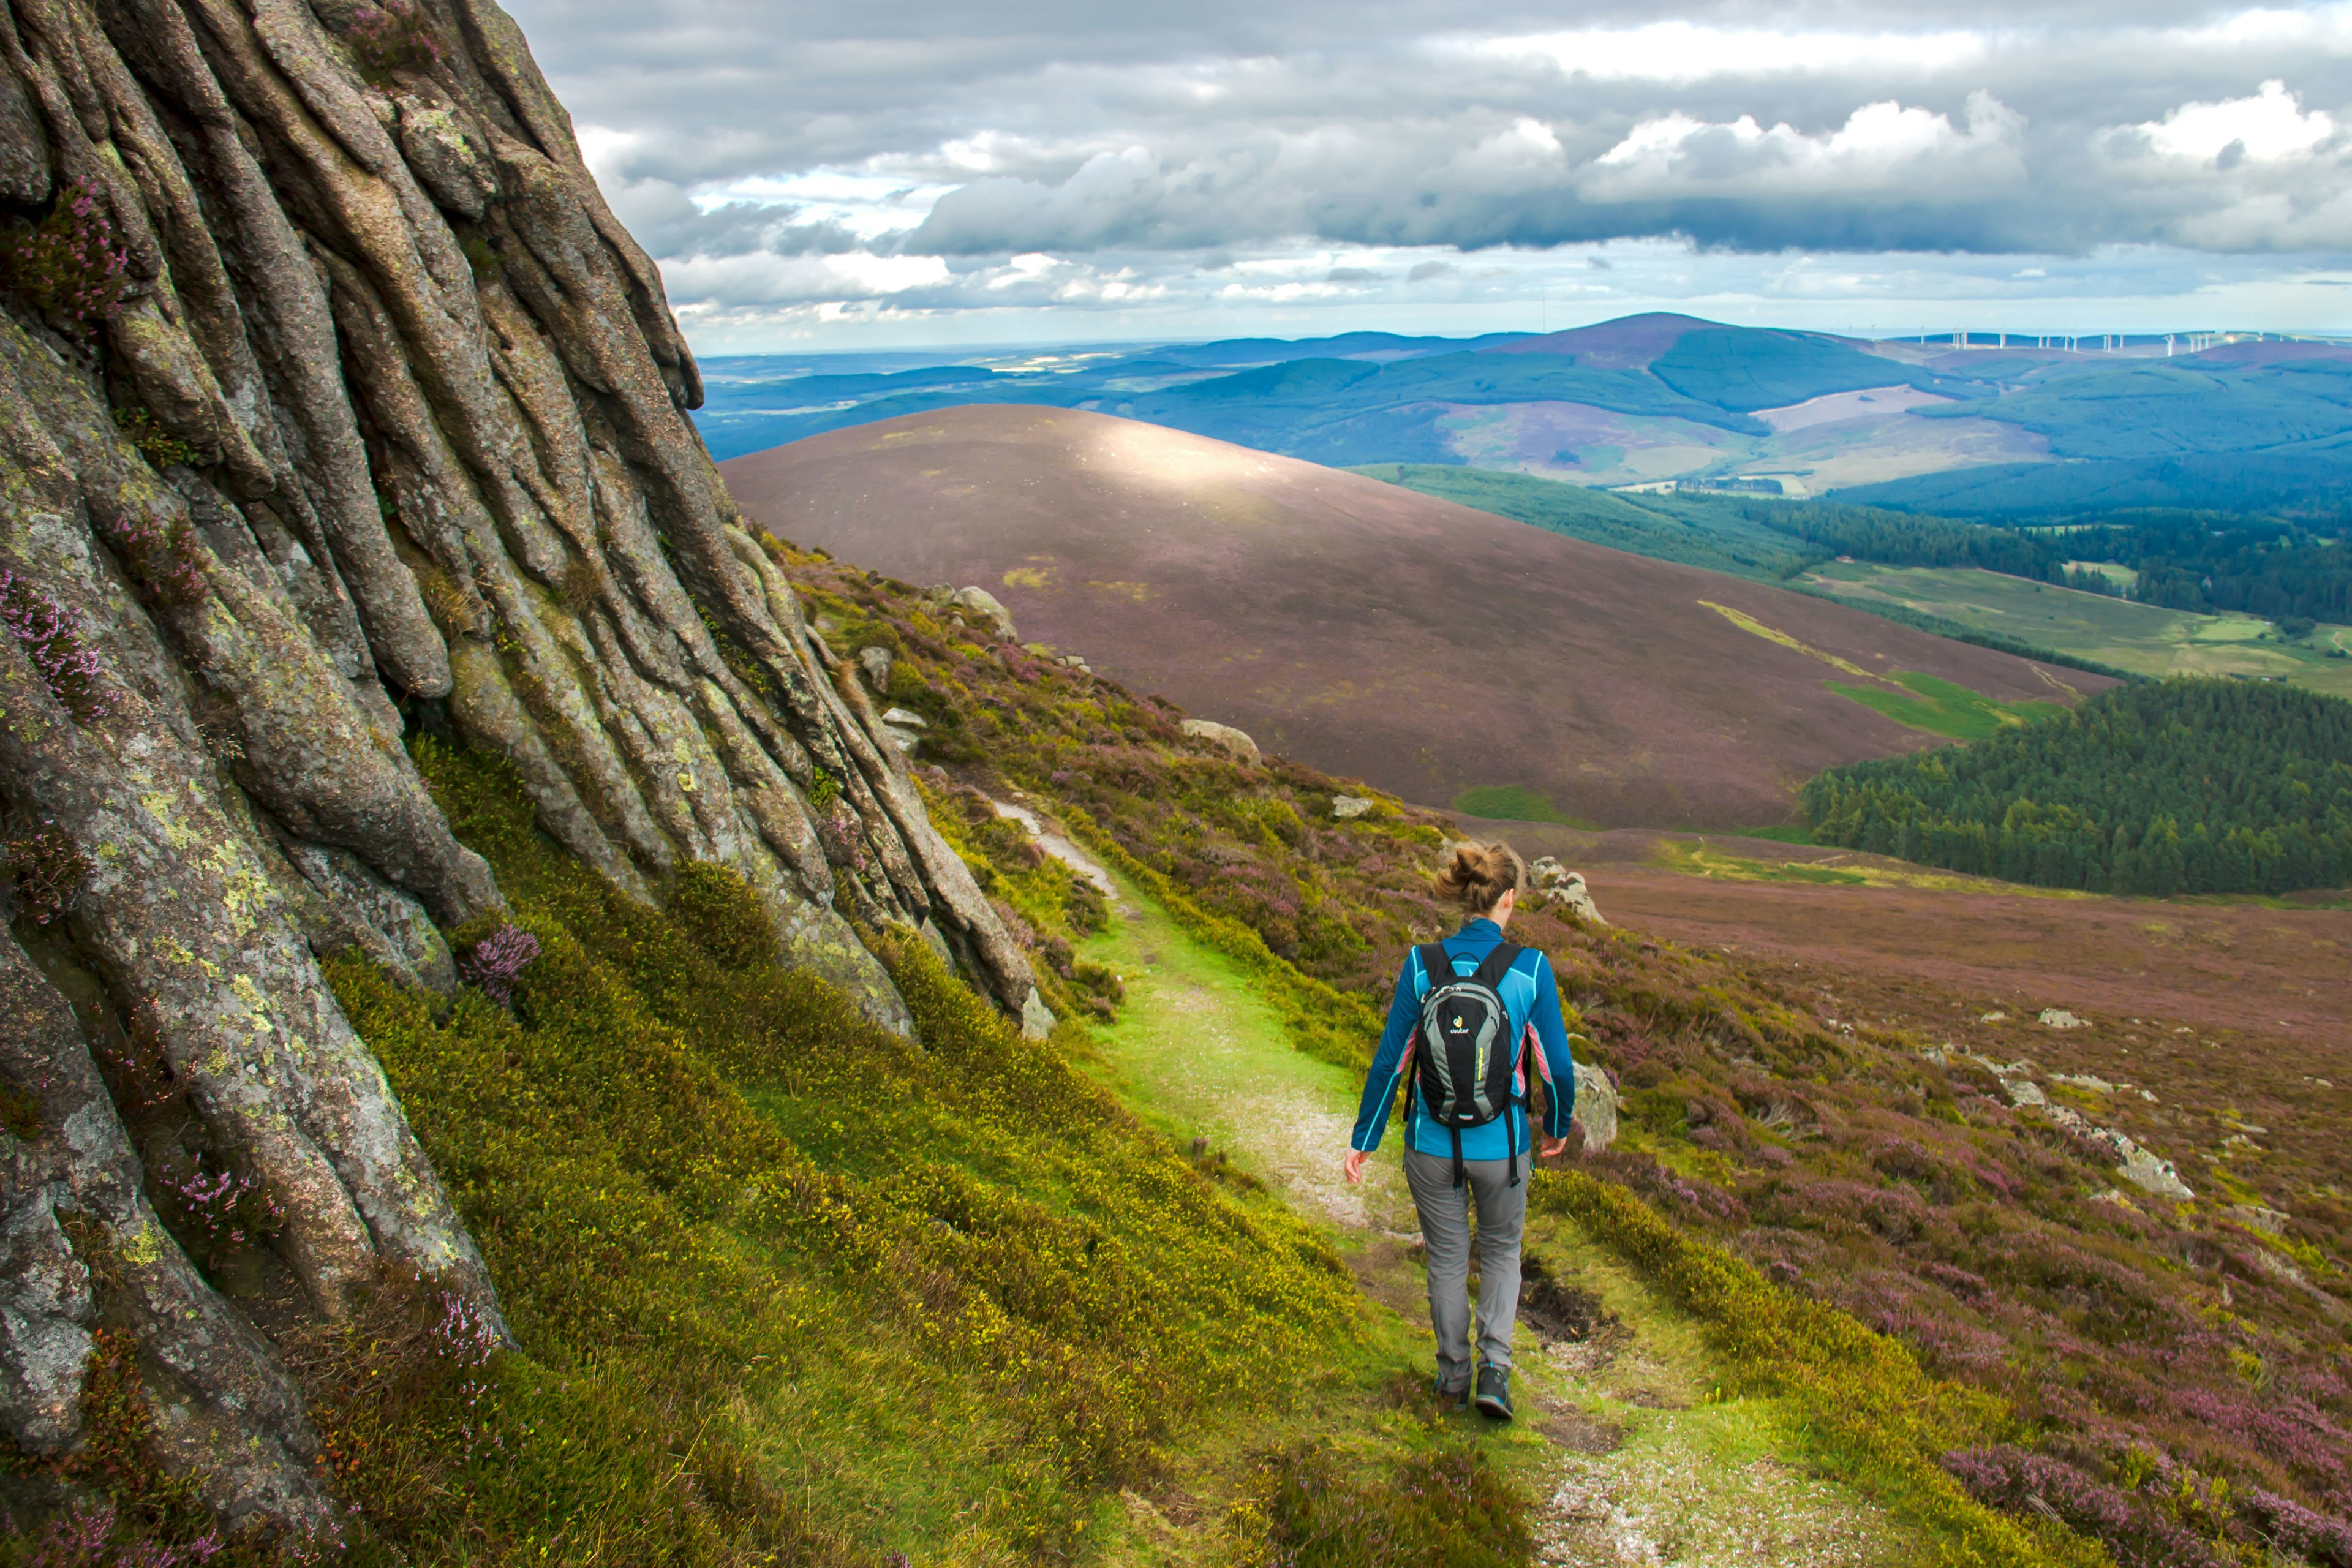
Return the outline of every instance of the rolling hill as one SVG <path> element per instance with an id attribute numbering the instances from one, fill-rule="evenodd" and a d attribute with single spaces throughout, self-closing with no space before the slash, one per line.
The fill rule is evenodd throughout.
<path id="1" fill-rule="evenodd" d="M 775 533 L 918 583 L 983 584 L 1005 601 L 1027 637 L 1318 766 L 1364 777 L 1410 798 L 1524 818 L 1722 827 L 1782 819 L 1802 781 L 1830 764 L 1888 754 L 2009 722 L 2021 709 L 2105 685 L 1755 583 L 1606 549 L 1370 479 L 1162 428 L 1083 412 L 981 405 L 835 432 L 723 465 L 730 487 L 750 515 Z"/>
<path id="2" fill-rule="evenodd" d="M 734 457 L 826 431 L 981 401 L 1072 407 L 1142 420 L 1334 466 L 1404 462 L 1511 470 L 1601 488 L 1734 478 L 1793 497 L 1830 494 L 1873 504 L 1990 517 L 2117 507 L 2183 506 L 2337 517 L 2352 463 L 2352 344 L 2231 340 L 2192 353 L 2160 336 L 2084 351 L 1971 340 L 1968 346 L 1732 326 L 1676 314 L 1649 313 L 1541 335 L 1506 333 L 1456 340 L 1360 332 L 1297 341 L 1262 339 L 1013 353 L 924 363 L 907 354 L 714 361 L 699 426 L 717 456 Z"/>

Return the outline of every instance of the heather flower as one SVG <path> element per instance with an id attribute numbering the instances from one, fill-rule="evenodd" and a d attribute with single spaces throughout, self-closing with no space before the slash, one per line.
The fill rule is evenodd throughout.
<path id="1" fill-rule="evenodd" d="M 37 924 L 45 925 L 60 914 L 92 870 L 89 863 L 70 837 L 47 818 L 38 826 L 0 844 L 0 859 L 14 875 L 17 911 L 29 916 Z"/>
<path id="2" fill-rule="evenodd" d="M 0 568 L 0 626 L 14 637 L 55 699 L 83 722 L 94 721 L 110 712 L 115 700 L 104 684 L 102 667 L 94 649 L 85 641 L 81 615 L 33 580 Z"/>
<path id="3" fill-rule="evenodd" d="M 210 590 L 203 571 L 203 551 L 192 526 L 184 519 L 164 522 L 146 514 L 122 513 L 94 521 L 98 535 L 122 557 L 133 578 L 164 604 L 184 605 L 200 601 Z"/>
<path id="4" fill-rule="evenodd" d="M 464 963 L 465 977 L 477 984 L 488 998 L 503 1006 L 512 1001 L 513 986 L 522 970 L 539 955 L 541 949 L 537 937 L 509 921 L 475 946 Z"/>
<path id="5" fill-rule="evenodd" d="M 31 304 L 79 328 L 114 318 L 138 289 L 128 274 L 129 252 L 119 241 L 112 220 L 90 193 L 68 185 L 59 192 L 49 215 L 37 225 L 17 228 L 0 242 L 0 268 L 15 289 Z"/>
<path id="6" fill-rule="evenodd" d="M 194 1541 L 174 1545 L 151 1541 L 116 1542 L 117 1511 L 111 1500 L 92 1504 L 76 1503 L 69 1514 L 53 1521 L 27 1554 L 16 1560 L 25 1568 L 198 1568 L 226 1549 L 216 1531 L 209 1531 Z"/>
<path id="7" fill-rule="evenodd" d="M 364 79 L 381 85 L 388 82 L 395 72 L 429 70 L 443 62 L 443 51 L 427 18 L 413 0 L 383 0 L 357 6 L 351 15 L 345 35 Z"/>

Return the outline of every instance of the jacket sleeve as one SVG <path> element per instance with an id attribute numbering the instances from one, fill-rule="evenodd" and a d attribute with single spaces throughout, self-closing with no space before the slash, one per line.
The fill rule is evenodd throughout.
<path id="1" fill-rule="evenodd" d="M 1382 1139 L 1404 1068 L 1406 1047 L 1418 1023 L 1420 960 L 1418 952 L 1408 951 L 1395 988 L 1381 1038 L 1369 1073 L 1350 1141 L 1352 1150 L 1366 1152 L 1376 1150 Z"/>
<path id="2" fill-rule="evenodd" d="M 1576 1095 L 1575 1065 L 1560 1005 L 1557 982 L 1547 956 L 1537 952 L 1535 1001 L 1529 1021 L 1539 1048 L 1538 1066 L 1546 1080 L 1547 1094 L 1546 1133 L 1552 1140 L 1567 1137 Z"/>

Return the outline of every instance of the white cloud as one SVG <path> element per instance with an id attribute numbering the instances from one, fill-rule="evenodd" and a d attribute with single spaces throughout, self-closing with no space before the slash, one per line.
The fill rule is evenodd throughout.
<path id="1" fill-rule="evenodd" d="M 2191 102 L 2170 111 L 2159 121 L 2140 125 L 2150 145 L 2161 154 L 2201 161 L 2221 158 L 2234 146 L 2243 157 L 2273 161 L 2309 153 L 2336 135 L 2335 120 L 2324 110 L 2303 111 L 2299 98 L 2288 91 L 2284 79 L 2263 81 L 2254 96 L 2211 103 Z"/>
<path id="2" fill-rule="evenodd" d="M 1442 46 L 1475 57 L 1549 63 L 1564 75 L 1599 80 L 1689 83 L 1709 79 L 1781 74 L 1922 75 L 1964 68 L 1981 61 L 1992 46 L 1983 32 L 1838 32 L 1726 26 L 1674 19 L 1627 28 L 1593 28 L 1454 42 Z"/>
<path id="3" fill-rule="evenodd" d="M 1844 0 L 1767 13 L 1748 1 L 1494 0 L 1474 11 L 1454 0 L 1198 0 L 1076 10 L 1068 0 L 906 0 L 863 8 L 808 0 L 509 0 L 577 121 L 592 170 L 698 321 L 1009 321 L 1017 311 L 1181 312 L 1238 285 L 1265 310 L 1499 310 L 1599 286 L 1630 305 L 1700 287 L 1663 264 L 1598 273 L 1591 246 L 1649 247 L 1704 274 L 1716 308 L 1844 290 L 1899 305 L 1921 277 L 1967 274 L 1969 286 L 2063 297 L 2123 253 L 2161 257 L 2183 299 L 2214 268 L 2343 269 L 2352 244 L 2352 3 L 2241 5 L 2226 1 Z M 1798 280 L 1789 252 L 1824 258 Z"/>

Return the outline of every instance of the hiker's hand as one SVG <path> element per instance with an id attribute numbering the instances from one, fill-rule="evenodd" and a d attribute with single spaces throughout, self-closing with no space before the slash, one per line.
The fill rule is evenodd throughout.
<path id="1" fill-rule="evenodd" d="M 1347 1181 L 1351 1184 L 1361 1184 L 1364 1166 L 1369 1159 L 1369 1152 L 1365 1151 L 1350 1151 L 1343 1163 L 1343 1173 Z"/>
<path id="2" fill-rule="evenodd" d="M 1568 1143 L 1566 1136 L 1557 1139 L 1546 1138 L 1540 1142 L 1540 1155 L 1547 1159 L 1558 1157 L 1566 1150 Z"/>

